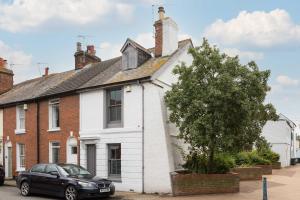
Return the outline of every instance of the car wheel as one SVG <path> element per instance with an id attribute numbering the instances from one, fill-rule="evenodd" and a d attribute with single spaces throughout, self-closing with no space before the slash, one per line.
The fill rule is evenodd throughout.
<path id="1" fill-rule="evenodd" d="M 20 191 L 21 189 L 21 195 L 24 196 L 29 196 L 30 192 L 30 188 L 29 184 L 25 181 L 21 184 Z"/>
<path id="2" fill-rule="evenodd" d="M 78 196 L 77 191 L 74 186 L 68 186 L 66 190 L 65 191 L 65 199 L 68 200 L 77 200 L 78 198 Z"/>

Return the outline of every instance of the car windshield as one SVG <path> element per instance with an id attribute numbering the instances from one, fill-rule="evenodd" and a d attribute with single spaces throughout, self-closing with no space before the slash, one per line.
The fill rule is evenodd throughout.
<path id="1" fill-rule="evenodd" d="M 59 165 L 60 171 L 62 171 L 63 174 L 67 176 L 73 176 L 84 177 L 91 176 L 91 175 L 87 170 L 80 166 L 74 165 Z"/>

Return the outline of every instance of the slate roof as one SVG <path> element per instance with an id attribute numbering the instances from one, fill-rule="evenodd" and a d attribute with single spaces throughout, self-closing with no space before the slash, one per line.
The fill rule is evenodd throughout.
<path id="1" fill-rule="evenodd" d="M 15 104 L 19 102 L 23 102 L 40 98 L 43 98 L 66 93 L 100 86 L 120 83 L 148 78 L 148 79 L 168 61 L 179 50 L 191 42 L 191 40 L 184 40 L 179 42 L 179 47 L 172 55 L 158 58 L 151 58 L 139 67 L 134 69 L 122 70 L 122 62 L 121 57 L 118 57 L 97 63 L 90 64 L 79 70 L 72 70 L 60 73 L 56 73 L 26 81 L 15 85 L 12 89 L 0 96 L 0 108 L 8 104 Z M 153 53 L 153 48 L 146 50 Z"/>

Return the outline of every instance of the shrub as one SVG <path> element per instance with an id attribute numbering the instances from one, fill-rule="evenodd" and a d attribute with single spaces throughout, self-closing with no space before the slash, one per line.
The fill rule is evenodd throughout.
<path id="1" fill-rule="evenodd" d="M 280 157 L 280 155 L 270 150 L 267 151 L 259 152 L 259 155 L 263 158 L 270 161 L 272 163 L 278 162 Z"/>
<path id="2" fill-rule="evenodd" d="M 254 151 L 248 152 L 242 152 L 238 153 L 235 157 L 235 163 L 239 166 L 248 166 L 263 165 L 267 165 L 272 163 L 268 160 L 259 155 L 257 151 L 255 149 Z"/>
<path id="3" fill-rule="evenodd" d="M 208 165 L 207 167 L 208 159 L 204 154 L 200 154 L 195 153 L 188 155 L 186 158 L 186 163 L 182 166 L 185 168 L 195 173 L 205 174 L 209 173 L 216 174 L 224 174 L 230 171 L 231 168 L 235 167 L 235 161 L 233 157 L 229 155 L 225 154 L 219 154 L 215 155 L 213 163 L 214 163 L 212 169 L 211 168 L 209 172 L 208 169 Z"/>

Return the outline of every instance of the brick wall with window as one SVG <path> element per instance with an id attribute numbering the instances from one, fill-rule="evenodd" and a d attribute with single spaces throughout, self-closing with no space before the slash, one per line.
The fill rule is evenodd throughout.
<path id="1" fill-rule="evenodd" d="M 40 132 L 40 154 L 41 162 L 45 163 L 52 162 L 56 159 L 56 152 L 58 152 L 58 162 L 62 163 L 66 162 L 67 158 L 66 145 L 67 141 L 70 136 L 70 132 L 72 132 L 74 137 L 79 138 L 79 95 L 73 95 L 64 97 L 45 100 L 40 103 L 40 122 L 41 120 L 40 127 L 41 131 Z M 54 153 L 51 144 L 55 144 L 57 147 L 57 143 L 59 143 L 59 149 L 54 148 L 55 154 Z M 78 162 L 79 164 L 79 157 Z"/>
<path id="2" fill-rule="evenodd" d="M 17 111 L 18 107 L 14 106 L 3 109 L 3 123 L 4 121 L 3 130 L 4 128 L 3 137 L 3 146 L 8 142 L 12 142 L 12 168 L 13 176 L 17 176 L 17 170 L 21 169 L 17 165 L 21 160 L 20 155 L 17 150 L 18 150 L 17 145 L 20 144 L 24 144 L 24 152 L 20 153 L 24 154 L 24 169 L 22 165 L 21 170 L 31 168 L 37 161 L 37 149 L 36 128 L 36 124 L 37 114 L 36 116 L 37 107 L 36 103 L 27 103 L 27 108 L 24 112 L 24 120 L 25 128 L 23 133 L 16 133 L 17 123 Z M 23 106 L 23 104 L 19 106 Z"/>

